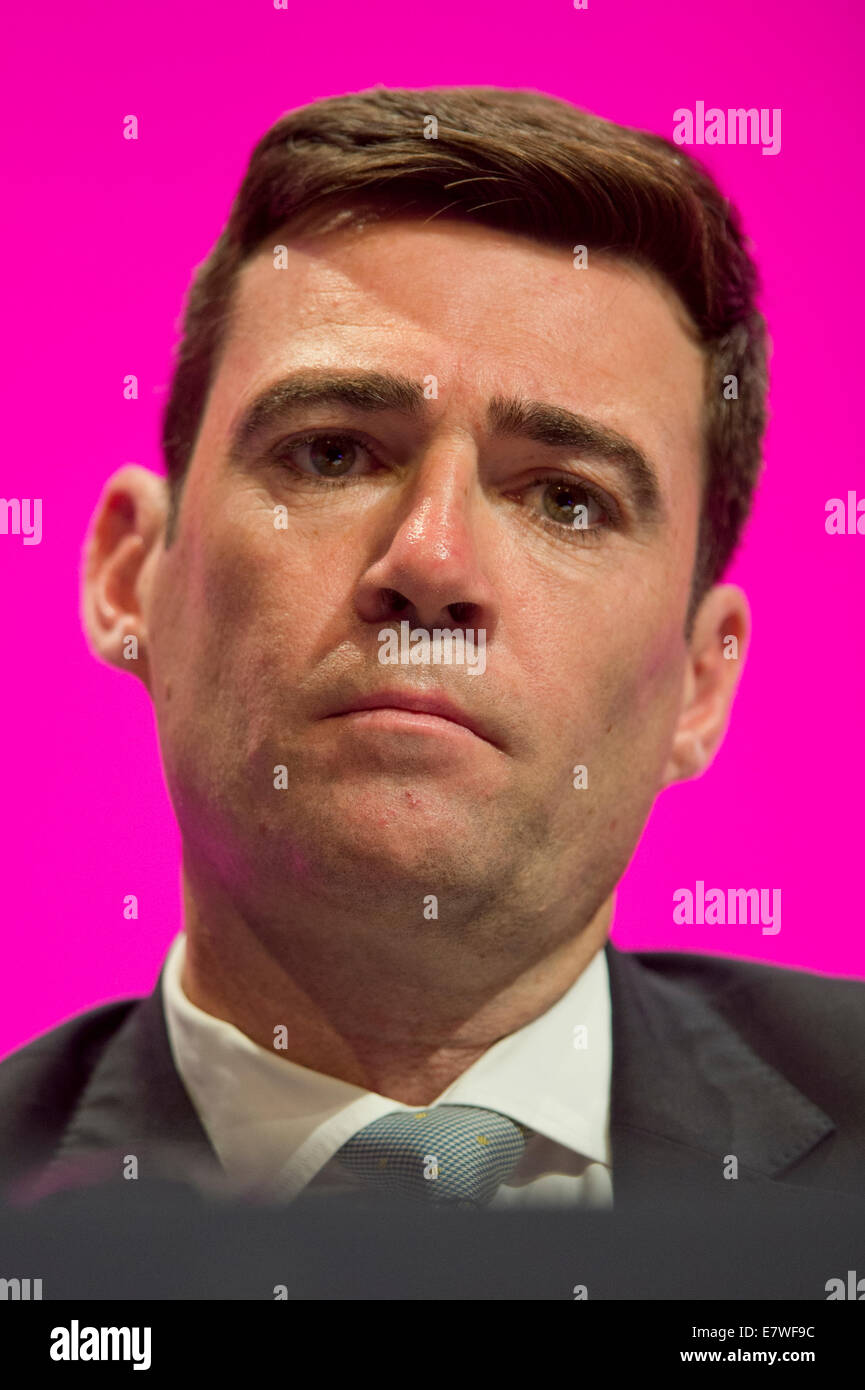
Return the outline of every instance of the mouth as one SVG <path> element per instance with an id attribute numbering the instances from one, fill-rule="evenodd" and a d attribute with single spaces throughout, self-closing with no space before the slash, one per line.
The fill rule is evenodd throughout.
<path id="1" fill-rule="evenodd" d="M 447 733 L 469 735 L 495 746 L 499 745 L 486 727 L 473 717 L 468 715 L 444 695 L 425 695 L 396 691 L 384 691 L 357 698 L 342 708 L 331 712 L 327 717 L 352 717 L 355 721 L 411 732 Z"/>

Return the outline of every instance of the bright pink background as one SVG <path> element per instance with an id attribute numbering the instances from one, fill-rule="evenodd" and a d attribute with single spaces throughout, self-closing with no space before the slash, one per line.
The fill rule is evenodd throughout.
<path id="1" fill-rule="evenodd" d="M 766 0 L 695 6 L 664 0 L 591 0 L 585 12 L 562 0 L 410 4 L 397 0 L 272 8 L 272 0 L 152 0 L 144 7 L 50 1 L 13 20 L 3 90 L 4 452 L 0 496 L 43 498 L 43 544 L 0 535 L 6 672 L 0 691 L 6 783 L 2 876 L 6 936 L 0 998 L 0 1054 L 96 1002 L 149 991 L 179 919 L 179 839 L 162 778 L 149 699 L 137 680 L 99 666 L 87 651 L 78 616 L 78 554 L 104 479 L 126 461 L 162 470 L 157 437 L 177 319 L 191 272 L 220 230 L 253 143 L 282 112 L 313 99 L 372 86 L 489 84 L 539 89 L 616 120 L 671 135 L 673 110 L 696 104 L 782 108 L 782 147 L 774 158 L 751 146 L 703 148 L 705 160 L 742 212 L 764 276 L 764 304 L 775 343 L 767 471 L 745 546 L 732 573 L 752 601 L 755 637 L 726 745 L 706 776 L 661 797 L 621 889 L 614 936 L 620 946 L 694 950 L 764 959 L 832 973 L 865 976 L 862 912 L 863 663 L 862 608 L 865 537 L 828 537 L 823 527 L 826 498 L 865 491 L 861 441 L 862 15 L 844 1 Z M 775 937 L 754 926 L 674 927 L 671 894 L 700 878 L 709 886 L 782 888 L 784 925 Z M 124 921 L 121 901 L 131 891 L 139 897 L 140 920 Z M 123 401 L 122 378 L 139 374 L 140 400 Z M 138 143 L 121 138 L 122 119 L 139 117 Z"/>

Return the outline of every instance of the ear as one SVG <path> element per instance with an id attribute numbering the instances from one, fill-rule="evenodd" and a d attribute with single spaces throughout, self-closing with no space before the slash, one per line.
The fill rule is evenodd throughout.
<path id="1" fill-rule="evenodd" d="M 169 494 L 166 480 L 138 465 L 126 465 L 115 473 L 106 484 L 93 515 L 83 549 L 82 564 L 81 616 L 91 651 L 105 663 L 138 676 L 150 689 L 150 675 L 147 657 L 147 635 L 144 614 L 148 578 L 160 550 L 169 511 Z"/>
<path id="2" fill-rule="evenodd" d="M 725 734 L 735 693 L 741 675 L 750 634 L 750 612 L 745 594 L 734 585 L 718 585 L 709 590 L 696 613 L 689 645 L 688 658 L 684 674 L 682 704 L 662 785 L 698 776 L 710 764 Z"/>

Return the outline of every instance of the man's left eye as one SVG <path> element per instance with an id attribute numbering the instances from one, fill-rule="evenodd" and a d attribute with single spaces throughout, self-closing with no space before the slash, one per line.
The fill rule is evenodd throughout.
<path id="1" fill-rule="evenodd" d="M 553 522 L 578 531 L 595 529 L 611 522 L 611 510 L 592 488 L 577 480 L 540 478 L 527 486 L 527 492 L 535 488 L 542 489 L 541 496 L 544 515 Z"/>

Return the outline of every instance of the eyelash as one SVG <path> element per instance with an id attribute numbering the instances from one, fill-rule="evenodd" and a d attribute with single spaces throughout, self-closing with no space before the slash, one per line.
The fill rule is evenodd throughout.
<path id="1" fill-rule="evenodd" d="M 552 476 L 546 475 L 533 478 L 520 489 L 521 493 L 541 484 L 552 485 L 558 483 L 583 490 L 605 515 L 607 521 L 592 528 L 579 528 L 560 523 L 538 513 L 529 513 L 530 520 L 547 530 L 580 543 L 593 542 L 599 540 L 599 532 L 615 528 L 622 523 L 617 505 L 601 490 L 574 474 L 559 474 Z M 376 462 L 381 463 L 375 451 L 362 435 L 349 431 L 333 431 L 319 430 L 296 439 L 281 440 L 268 452 L 275 463 L 293 470 L 300 476 L 316 485 L 331 489 L 342 488 L 362 481 L 362 476 L 347 476 L 330 479 L 301 471 L 282 457 L 284 453 L 324 440 L 333 441 L 350 441 L 363 447 Z"/>

